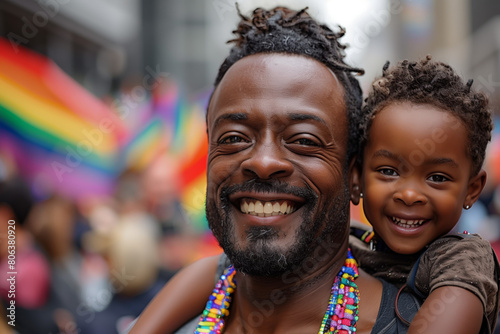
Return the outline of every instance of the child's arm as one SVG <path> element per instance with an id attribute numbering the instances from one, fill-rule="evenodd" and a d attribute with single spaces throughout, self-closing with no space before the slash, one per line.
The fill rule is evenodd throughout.
<path id="1" fill-rule="evenodd" d="M 431 243 L 418 262 L 418 269 L 415 275 L 411 272 L 409 279 L 410 287 L 413 277 L 415 288 L 422 294 L 428 296 L 417 314 L 408 333 L 479 333 L 479 329 L 493 332 L 498 315 L 499 295 L 499 287 L 498 268 L 496 256 L 489 242 L 477 235 L 456 235 L 452 234 L 440 238 Z"/>
<path id="2" fill-rule="evenodd" d="M 172 277 L 141 314 L 136 323 L 128 334 L 157 333 L 172 333 L 188 321 L 201 314 L 215 285 L 215 276 L 220 255 L 217 255 L 199 260 L 178 272 L 174 277 Z"/>
<path id="3" fill-rule="evenodd" d="M 479 333 L 482 324 L 483 316 L 483 307 L 480 299 L 466 289 L 452 286 L 443 286 L 433 291 L 427 298 L 415 316 L 408 330 L 407 334 L 433 334 L 437 333 L 444 334 L 466 334 Z"/>

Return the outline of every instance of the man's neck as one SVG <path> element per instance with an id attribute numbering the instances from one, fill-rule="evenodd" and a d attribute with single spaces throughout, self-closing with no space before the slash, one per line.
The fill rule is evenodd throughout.
<path id="1" fill-rule="evenodd" d="M 237 272 L 235 279 L 237 283 L 237 288 L 231 304 L 230 315 L 226 323 L 226 333 L 257 333 L 261 334 L 268 333 L 313 333 L 318 331 L 329 303 L 332 286 L 335 278 L 345 262 L 347 250 L 347 246 L 340 251 L 328 257 L 319 257 L 320 261 L 310 260 L 276 278 L 255 277 Z"/>

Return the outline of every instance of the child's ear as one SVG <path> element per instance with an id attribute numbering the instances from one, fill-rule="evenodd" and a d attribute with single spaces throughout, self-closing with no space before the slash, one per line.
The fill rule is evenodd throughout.
<path id="1" fill-rule="evenodd" d="M 354 158 L 350 165 L 350 184 L 349 182 L 350 190 L 350 197 L 351 201 L 354 205 L 358 205 L 360 201 L 360 197 L 362 196 L 361 182 L 360 184 L 361 178 L 361 173 L 359 164 L 358 164 Z"/>
<path id="2" fill-rule="evenodd" d="M 478 199 L 486 183 L 487 173 L 482 169 L 476 176 L 472 177 L 470 181 L 468 186 L 467 195 L 464 201 L 463 206 L 465 209 L 469 209 Z"/>

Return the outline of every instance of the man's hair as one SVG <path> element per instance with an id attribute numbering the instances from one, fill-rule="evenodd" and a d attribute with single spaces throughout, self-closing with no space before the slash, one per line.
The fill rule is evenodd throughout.
<path id="1" fill-rule="evenodd" d="M 487 97 L 482 93 L 471 90 L 472 80 L 464 83 L 460 76 L 447 64 L 431 60 L 430 55 L 418 61 L 403 60 L 391 68 L 388 61 L 383 68 L 383 74 L 372 83 L 371 90 L 366 99 L 362 111 L 362 120 L 360 124 L 360 156 L 368 139 L 370 127 L 375 114 L 388 105 L 395 102 L 410 102 L 416 104 L 429 104 L 449 112 L 460 120 L 466 129 L 468 136 L 468 154 L 472 162 L 472 174 L 476 175 L 480 170 L 485 158 L 486 147 L 491 138 L 491 133 L 493 126 Z"/>
<path id="2" fill-rule="evenodd" d="M 307 8 L 297 11 L 282 7 L 276 7 L 270 10 L 259 8 L 255 9 L 249 18 L 238 12 L 241 19 L 237 28 L 233 33 L 238 37 L 227 42 L 235 44 L 219 69 L 215 83 L 215 87 L 219 84 L 228 69 L 243 57 L 260 53 L 284 53 L 301 55 L 310 57 L 322 63 L 332 70 L 343 86 L 345 90 L 344 98 L 349 126 L 349 132 L 347 156 L 349 161 L 357 152 L 359 139 L 357 130 L 360 119 L 360 112 L 362 100 L 362 93 L 358 80 L 354 78 L 353 73 L 361 74 L 365 73 L 362 69 L 351 67 L 344 62 L 344 49 L 347 47 L 338 41 L 345 33 L 344 29 L 339 26 L 339 32 L 334 32 L 325 25 L 318 23 L 306 12 Z"/>

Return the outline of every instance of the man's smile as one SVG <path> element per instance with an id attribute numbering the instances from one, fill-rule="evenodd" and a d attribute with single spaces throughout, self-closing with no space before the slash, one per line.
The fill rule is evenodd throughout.
<path id="1" fill-rule="evenodd" d="M 249 199 L 241 199 L 240 206 L 241 212 L 246 214 L 263 217 L 267 217 L 274 216 L 290 214 L 296 210 L 294 204 L 285 200 L 279 201 L 263 201 L 247 198 Z"/>

